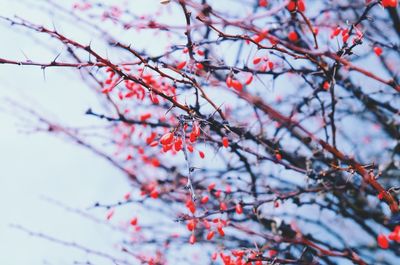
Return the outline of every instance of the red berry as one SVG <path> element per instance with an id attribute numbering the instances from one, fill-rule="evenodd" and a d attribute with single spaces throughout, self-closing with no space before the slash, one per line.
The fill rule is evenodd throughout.
<path id="1" fill-rule="evenodd" d="M 387 249 L 389 246 L 389 242 L 386 236 L 382 234 L 380 234 L 377 236 L 377 240 L 379 247 L 383 249 Z"/>
<path id="2" fill-rule="evenodd" d="M 296 2 L 294 1 L 290 1 L 286 8 L 289 9 L 287 10 L 291 12 L 295 11 L 296 7 Z"/>
<path id="3" fill-rule="evenodd" d="M 201 70 L 205 68 L 204 67 L 202 63 L 196 63 L 196 65 L 197 69 Z"/>
<path id="4" fill-rule="evenodd" d="M 238 203 L 235 207 L 236 213 L 240 215 L 241 214 L 243 213 L 243 209 L 241 205 L 239 204 Z"/>
<path id="5" fill-rule="evenodd" d="M 260 68 L 260 71 L 265 72 L 267 69 L 268 65 L 266 64 L 262 64 Z"/>
<path id="6" fill-rule="evenodd" d="M 267 66 L 268 64 L 268 68 L 272 71 L 274 67 L 274 63 L 272 61 L 268 61 Z"/>
<path id="7" fill-rule="evenodd" d="M 396 225 L 393 231 L 393 232 L 397 234 L 398 237 L 400 237 L 400 225 Z"/>
<path id="8" fill-rule="evenodd" d="M 297 7 L 299 11 L 304 12 L 305 10 L 305 5 L 304 0 L 298 0 L 297 3 Z"/>
<path id="9" fill-rule="evenodd" d="M 262 58 L 260 57 L 255 57 L 253 60 L 253 64 L 255 65 L 259 63 L 260 63 L 260 62 Z"/>
<path id="10" fill-rule="evenodd" d="M 291 31 L 290 33 L 289 31 L 288 38 L 289 40 L 293 42 L 296 42 L 298 40 L 298 36 L 296 32 L 295 31 Z"/>
<path id="11" fill-rule="evenodd" d="M 193 234 L 190 236 L 189 243 L 193 245 L 194 243 L 195 245 L 196 239 L 196 238 L 194 234 Z"/>
<path id="12" fill-rule="evenodd" d="M 229 145 L 229 139 L 227 137 L 223 137 L 222 140 L 222 144 L 226 149 Z"/>
<path id="13" fill-rule="evenodd" d="M 118 94 L 118 98 L 121 100 L 123 100 L 124 96 L 122 92 L 123 91 L 119 91 Z"/>
<path id="14" fill-rule="evenodd" d="M 151 113 L 147 113 L 140 116 L 140 121 L 145 121 L 150 118 L 151 118 L 152 114 L 151 116 Z"/>
<path id="15" fill-rule="evenodd" d="M 243 85 L 237 80 L 232 80 L 232 87 L 237 90 L 240 91 L 243 89 Z"/>
<path id="16" fill-rule="evenodd" d="M 179 71 L 180 70 L 184 68 L 186 64 L 186 61 L 183 61 L 179 63 L 176 67 Z"/>
<path id="17" fill-rule="evenodd" d="M 266 0 L 259 0 L 259 6 L 262 7 L 266 7 L 268 5 L 268 1 Z"/>
<path id="18" fill-rule="evenodd" d="M 256 35 L 251 39 L 256 43 L 257 43 L 261 42 L 264 38 L 265 40 L 265 36 L 262 34 L 258 34 Z"/>
<path id="19" fill-rule="evenodd" d="M 245 254 L 244 250 L 233 250 L 231 251 L 233 256 L 238 257 L 243 257 L 244 253 Z"/>
<path id="20" fill-rule="evenodd" d="M 397 237 L 396 233 L 392 232 L 393 233 L 390 233 L 388 237 L 390 241 L 391 239 L 392 241 L 397 239 Z"/>
<path id="21" fill-rule="evenodd" d="M 378 56 L 380 56 L 381 55 L 383 51 L 382 48 L 378 47 L 380 46 L 375 46 L 373 49 L 375 54 Z"/>
<path id="22" fill-rule="evenodd" d="M 157 158 L 153 157 L 151 160 L 151 164 L 155 167 L 159 167 L 160 166 L 160 162 Z M 158 198 L 158 192 L 157 194 L 156 190 L 154 196 L 157 196 Z"/>
<path id="23" fill-rule="evenodd" d="M 196 207 L 194 203 L 191 199 L 188 199 L 186 203 L 186 206 L 192 214 L 194 214 L 196 210 Z"/>
<path id="24" fill-rule="evenodd" d="M 196 212 L 196 208 L 194 204 L 190 206 L 189 209 L 192 214 L 194 214 Z"/>
<path id="25" fill-rule="evenodd" d="M 204 219 L 203 222 L 204 226 L 206 229 L 210 229 L 210 227 L 211 227 L 209 222 L 207 221 L 209 220 Z"/>
<path id="26" fill-rule="evenodd" d="M 214 231 L 210 231 L 207 235 L 207 240 L 211 240 L 215 234 L 215 232 Z"/>
<path id="27" fill-rule="evenodd" d="M 247 79 L 246 78 L 245 84 L 248 85 L 252 82 L 253 78 L 253 76 L 251 73 Z"/>
<path id="28" fill-rule="evenodd" d="M 231 257 L 228 255 L 225 256 L 223 253 L 220 253 L 220 255 L 225 265 L 232 264 L 231 261 Z"/>
<path id="29" fill-rule="evenodd" d="M 193 126 L 192 134 L 196 135 L 194 136 L 199 136 L 200 134 L 200 128 L 197 123 L 194 123 Z"/>
<path id="30" fill-rule="evenodd" d="M 199 151 L 199 155 L 203 160 L 205 156 L 205 155 L 203 151 Z"/>
<path id="31" fill-rule="evenodd" d="M 226 211 L 228 208 L 225 202 L 221 202 L 220 205 L 220 210 L 222 211 Z"/>
<path id="32" fill-rule="evenodd" d="M 207 196 L 203 196 L 200 202 L 203 204 L 205 204 L 209 201 L 209 197 Z"/>
<path id="33" fill-rule="evenodd" d="M 138 221 L 137 217 L 135 217 L 131 219 L 130 223 L 132 226 L 136 226 L 137 225 L 137 221 Z"/>
<path id="34" fill-rule="evenodd" d="M 214 189 L 216 185 L 216 183 L 212 182 L 214 183 L 209 184 L 208 189 L 210 191 Z"/>
<path id="35" fill-rule="evenodd" d="M 193 133 L 191 133 L 189 138 L 190 142 L 194 143 L 197 139 L 197 135 L 192 132 Z"/>
<path id="36" fill-rule="evenodd" d="M 159 195 L 159 194 L 157 190 L 153 190 L 150 194 L 150 197 L 154 199 L 157 199 Z"/>
<path id="37" fill-rule="evenodd" d="M 196 225 L 196 223 L 194 219 L 191 220 L 190 219 L 187 225 L 187 227 L 189 231 L 193 231 L 195 229 Z"/>
<path id="38" fill-rule="evenodd" d="M 167 145 L 172 143 L 174 136 L 174 134 L 172 133 L 168 133 L 164 135 L 160 138 L 160 143 L 164 145 Z"/>
<path id="39" fill-rule="evenodd" d="M 328 81 L 325 81 L 323 84 L 323 88 L 324 90 L 328 90 L 330 87 L 330 85 Z"/>
<path id="40" fill-rule="evenodd" d="M 396 7 L 397 5 L 397 0 L 382 0 L 381 2 L 382 6 L 386 8 L 387 7 Z"/>
<path id="41" fill-rule="evenodd" d="M 347 42 L 347 41 L 349 38 L 350 37 L 348 33 L 345 34 L 345 36 L 344 34 L 342 38 L 343 42 Z"/>
<path id="42" fill-rule="evenodd" d="M 233 87 L 232 86 L 232 77 L 228 75 L 226 79 L 226 83 L 229 88 Z"/>
<path id="43" fill-rule="evenodd" d="M 332 33 L 332 36 L 338 36 L 340 34 L 341 30 L 341 29 L 339 26 L 335 28 Z"/>
<path id="44" fill-rule="evenodd" d="M 279 253 L 275 250 L 271 250 L 273 249 L 269 250 L 269 252 L 268 252 L 270 257 L 273 257 L 277 255 Z"/>
<path id="45" fill-rule="evenodd" d="M 218 226 L 217 230 L 221 237 L 222 235 L 222 237 L 225 236 L 225 233 L 222 227 L 223 226 Z"/>
<path id="46" fill-rule="evenodd" d="M 162 149 L 164 153 L 165 152 L 169 152 L 167 151 L 171 150 L 172 146 L 172 144 L 168 144 L 170 145 L 163 145 Z"/>
<path id="47" fill-rule="evenodd" d="M 177 138 L 174 144 L 175 151 L 179 152 L 182 148 L 182 140 L 181 138 Z"/>

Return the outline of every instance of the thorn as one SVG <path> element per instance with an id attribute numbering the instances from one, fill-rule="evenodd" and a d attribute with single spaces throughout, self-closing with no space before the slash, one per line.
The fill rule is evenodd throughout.
<path id="1" fill-rule="evenodd" d="M 52 22 L 54 32 L 58 32 L 57 31 L 55 24 L 55 22 L 53 19 Z"/>
<path id="2" fill-rule="evenodd" d="M 90 115 L 93 114 L 92 110 L 90 107 L 85 113 L 86 115 Z"/>
<path id="3" fill-rule="evenodd" d="M 45 70 L 46 68 L 43 66 L 42 65 L 43 75 L 44 81 L 46 81 L 46 77 Z"/>
<path id="4" fill-rule="evenodd" d="M 26 61 L 30 62 L 31 61 L 23 51 L 24 50 L 20 50 L 21 52 L 24 56 L 26 60 Z"/>

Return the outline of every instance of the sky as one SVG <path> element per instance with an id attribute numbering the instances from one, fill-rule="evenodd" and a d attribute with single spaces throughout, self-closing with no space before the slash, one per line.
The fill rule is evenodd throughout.
<path id="1" fill-rule="evenodd" d="M 74 72 L 63 69 L 47 69 L 45 79 L 40 68 L 0 65 L 0 225 L 0 264 L 14 265 L 25 264 L 71 264 L 72 260 L 85 261 L 87 254 L 31 236 L 9 225 L 21 225 L 33 231 L 41 232 L 68 241 L 73 241 L 100 250 L 109 251 L 110 243 L 116 235 L 108 226 L 96 225 L 77 214 L 71 213 L 43 199 L 44 197 L 55 199 L 77 209 L 85 209 L 98 200 L 116 200 L 127 186 L 127 181 L 121 173 L 108 163 L 94 154 L 67 141 L 44 133 L 26 132 L 26 128 L 32 129 L 35 121 L 22 122 L 19 116 L 20 112 L 10 100 L 70 124 L 78 125 L 93 124 L 93 118 L 83 115 L 88 107 L 98 104 L 93 94 L 81 82 Z M 1 36 L 0 58 L 11 58 L 24 60 L 25 55 L 34 60 L 47 60 L 51 53 L 33 41 L 26 33 L 1 22 L 0 27 Z M 29 8 L 21 1 L 0 0 L 0 16 L 11 16 L 16 15 L 41 22 L 40 11 Z M 100 218 L 104 218 L 104 212 L 94 210 L 89 212 Z"/>

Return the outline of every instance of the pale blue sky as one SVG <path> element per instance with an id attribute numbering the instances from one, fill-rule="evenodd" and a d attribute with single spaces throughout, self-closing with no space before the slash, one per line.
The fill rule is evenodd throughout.
<path id="1" fill-rule="evenodd" d="M 63 69 L 47 69 L 45 81 L 40 68 L 0 65 L 0 229 L 0 264 L 9 265 L 32 264 L 70 264 L 75 260 L 86 261 L 87 254 L 30 236 L 20 231 L 8 228 L 10 224 L 20 224 L 32 230 L 42 232 L 62 239 L 74 241 L 106 252 L 110 252 L 110 244 L 117 235 L 106 226 L 96 225 L 77 215 L 68 212 L 43 200 L 40 196 L 47 196 L 68 203 L 71 207 L 84 208 L 98 200 L 116 200 L 127 187 L 127 181 L 118 171 L 102 159 L 88 151 L 62 139 L 41 133 L 27 134 L 19 132 L 21 122 L 15 114 L 15 109 L 6 104 L 4 100 L 10 98 L 69 124 L 93 124 L 93 119 L 83 115 L 88 106 L 98 104 L 92 93 L 82 83 L 74 72 Z M 1 22 L 0 29 L 1 34 L 0 57 L 7 58 L 24 59 L 23 52 L 33 60 L 38 58 L 45 61 L 51 58 L 44 48 L 32 41 L 28 35 L 19 29 L 10 27 Z M 31 10 L 23 3 L 16 1 L 0 0 L 0 15 L 10 16 L 17 14 L 28 19 L 41 20 L 37 10 Z M 102 213 L 97 210 L 98 217 L 103 217 Z M 101 262 L 97 264 L 110 264 Z"/>

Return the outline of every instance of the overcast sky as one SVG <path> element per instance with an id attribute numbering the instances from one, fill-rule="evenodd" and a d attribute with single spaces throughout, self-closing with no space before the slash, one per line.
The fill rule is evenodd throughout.
<path id="1" fill-rule="evenodd" d="M 45 79 L 40 68 L 4 65 L 0 65 L 0 221 L 0 264 L 14 265 L 27 264 L 37 265 L 42 264 L 70 264 L 75 260 L 84 262 L 87 254 L 34 237 L 31 237 L 23 232 L 10 228 L 10 224 L 18 224 L 35 231 L 41 232 L 58 238 L 83 244 L 99 250 L 109 251 L 115 233 L 106 226 L 96 225 L 78 215 L 71 213 L 40 198 L 44 196 L 56 199 L 76 208 L 84 209 L 98 200 L 116 200 L 128 186 L 126 180 L 122 174 L 105 161 L 88 151 L 62 139 L 44 133 L 23 133 L 21 125 L 36 125 L 32 122 L 21 122 L 18 111 L 7 103 L 10 99 L 69 124 L 93 124 L 93 118 L 83 115 L 88 106 L 97 106 L 96 97 L 82 84 L 75 72 L 62 69 L 47 69 Z M 31 36 L 16 28 L 1 22 L 0 27 L 1 36 L 0 49 L 0 57 L 24 60 L 24 54 L 33 60 L 50 61 L 51 55 L 45 48 L 32 41 Z M 39 22 L 49 18 L 41 18 L 39 10 L 29 7 L 21 1 L 0 0 L 0 16 L 12 16 L 16 14 L 27 19 Z M 100 217 L 105 216 L 101 211 L 93 210 L 92 213 Z M 95 264 L 110 264 L 103 260 Z"/>

